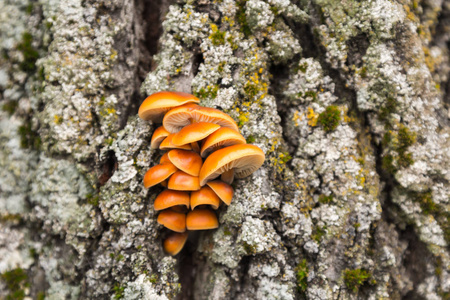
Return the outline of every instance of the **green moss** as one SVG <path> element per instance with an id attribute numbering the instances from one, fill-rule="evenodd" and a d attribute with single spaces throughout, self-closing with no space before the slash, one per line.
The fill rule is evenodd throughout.
<path id="1" fill-rule="evenodd" d="M 33 11 L 34 5 L 34 3 L 30 3 L 26 6 L 25 10 L 26 14 L 31 15 Z"/>
<path id="2" fill-rule="evenodd" d="M 306 259 L 303 259 L 295 269 L 297 282 L 297 288 L 300 293 L 305 293 L 307 288 L 307 281 L 309 270 L 308 266 L 307 265 Z"/>
<path id="3" fill-rule="evenodd" d="M 363 269 L 358 269 L 350 270 L 346 269 L 344 272 L 344 281 L 348 289 L 352 290 L 353 292 L 357 292 L 362 285 L 371 277 L 371 274 L 367 271 Z"/>
<path id="4" fill-rule="evenodd" d="M 197 97 L 202 99 L 207 98 L 211 98 L 213 99 L 217 97 L 218 89 L 219 91 L 219 87 L 218 85 L 214 85 L 212 86 L 208 85 L 206 88 L 202 88 L 198 91 L 194 91 L 194 95 Z"/>
<path id="5" fill-rule="evenodd" d="M 333 200 L 333 195 L 325 196 L 327 195 L 320 195 L 319 198 L 319 203 L 326 204 L 330 204 Z"/>
<path id="6" fill-rule="evenodd" d="M 396 169 L 393 164 L 394 160 L 393 156 L 389 154 L 386 154 L 382 159 L 382 168 L 389 173 L 392 174 L 396 172 Z"/>
<path id="7" fill-rule="evenodd" d="M 213 44 L 213 45 L 217 46 L 226 44 L 225 43 L 225 38 L 226 32 L 223 32 L 219 30 L 217 30 L 211 34 L 209 38 L 210 38 Z"/>
<path id="8" fill-rule="evenodd" d="M 248 82 L 244 87 L 245 94 L 248 95 L 249 98 L 253 98 L 254 97 L 258 94 L 259 90 L 258 85 L 254 84 L 255 83 Z"/>
<path id="9" fill-rule="evenodd" d="M 313 91 L 307 91 L 304 93 L 304 97 L 306 98 L 310 97 L 308 98 L 312 98 L 312 101 L 315 101 L 317 98 L 317 92 Z"/>
<path id="10" fill-rule="evenodd" d="M 223 232 L 225 236 L 231 236 L 232 234 L 232 233 L 227 226 L 226 228 L 225 226 L 224 231 L 225 232 Z"/>
<path id="11" fill-rule="evenodd" d="M 325 111 L 320 114 L 318 118 L 318 121 L 326 132 L 330 132 L 336 129 L 337 125 L 338 126 L 341 119 L 341 113 L 338 107 L 336 106 L 328 106 Z"/>
<path id="12" fill-rule="evenodd" d="M 424 214 L 428 215 L 431 214 L 435 214 L 439 212 L 439 210 L 435 203 L 434 203 L 432 199 L 432 195 L 431 191 L 423 193 L 419 193 L 416 199 L 420 205 L 422 210 Z"/>
<path id="13" fill-rule="evenodd" d="M 44 300 L 45 298 L 45 293 L 41 291 L 42 292 L 38 292 L 36 296 L 36 300 Z"/>
<path id="14" fill-rule="evenodd" d="M 95 194 L 90 193 L 86 195 L 86 199 L 88 203 L 94 206 L 98 207 L 99 203 L 99 195 L 97 194 L 93 195 Z"/>
<path id="15" fill-rule="evenodd" d="M 396 100 L 392 97 L 388 97 L 384 106 L 380 108 L 379 119 L 388 123 L 390 114 L 395 113 L 396 110 L 398 105 Z"/>
<path id="16" fill-rule="evenodd" d="M 292 156 L 287 152 L 283 152 L 285 153 L 280 153 L 279 155 L 279 159 L 281 163 L 285 164 L 291 160 L 292 158 Z"/>
<path id="17" fill-rule="evenodd" d="M 10 115 L 13 115 L 17 107 L 18 103 L 17 101 L 14 101 L 10 100 L 12 101 L 7 101 L 3 104 L 2 109 L 2 110 L 6 112 Z"/>
<path id="18" fill-rule="evenodd" d="M 156 284 L 158 280 L 158 276 L 156 274 L 152 274 L 149 279 L 150 282 L 154 284 Z"/>
<path id="19" fill-rule="evenodd" d="M 120 284 L 118 283 L 116 283 L 113 288 L 113 290 L 114 294 L 113 299 L 122 299 L 124 297 L 124 293 L 125 287 L 120 286 Z"/>
<path id="20" fill-rule="evenodd" d="M 327 227 L 325 226 L 323 227 L 316 227 L 314 230 L 312 236 L 311 234 L 312 239 L 319 243 L 321 243 L 320 242 L 322 238 L 326 233 L 326 231 Z"/>
<path id="21" fill-rule="evenodd" d="M 412 154 L 408 152 L 408 148 L 415 143 L 416 139 L 416 135 L 410 131 L 406 126 L 400 125 L 400 129 L 396 135 L 395 132 L 389 131 L 386 132 L 383 137 L 382 142 L 383 147 L 390 148 L 398 154 L 395 157 L 391 154 L 386 154 L 383 158 L 383 168 L 388 172 L 392 174 L 396 172 L 399 167 L 407 167 L 413 164 Z"/>
<path id="22" fill-rule="evenodd" d="M 245 251 L 247 255 L 255 254 L 256 252 L 256 247 L 247 243 L 248 242 L 244 242 L 243 245 Z"/>
<path id="23" fill-rule="evenodd" d="M 8 291 L 9 292 L 5 298 L 5 300 L 20 300 L 25 298 L 25 288 L 29 287 L 30 285 L 28 281 L 28 277 L 25 271 L 21 268 L 17 268 L 10 271 L 4 272 L 6 273 L 1 274 L 1 278 L 4 282 Z"/>
<path id="24" fill-rule="evenodd" d="M 255 142 L 255 137 L 252 135 L 251 135 L 247 137 L 246 142 L 249 144 L 251 144 Z"/>
<path id="25" fill-rule="evenodd" d="M 236 16 L 237 21 L 240 26 L 240 30 L 245 36 L 247 38 L 251 35 L 251 31 L 246 18 L 245 9 L 245 5 L 247 1 L 248 0 L 241 0 L 237 2 L 238 10 Z"/>
<path id="26" fill-rule="evenodd" d="M 39 54 L 37 50 L 32 46 L 33 39 L 32 35 L 28 32 L 24 32 L 22 36 L 22 42 L 17 45 L 17 49 L 22 52 L 24 60 L 20 63 L 20 68 L 24 71 L 28 72 L 32 72 L 35 70 L 36 66 L 35 64 L 38 58 L 39 58 Z"/>
<path id="27" fill-rule="evenodd" d="M 5 215 L 0 215 L 0 223 L 9 222 L 13 223 L 17 223 L 21 221 L 22 221 L 22 216 L 19 214 L 3 214 Z"/>
<path id="28" fill-rule="evenodd" d="M 32 130 L 32 126 L 30 121 L 26 121 L 25 124 L 19 127 L 18 132 L 21 138 L 21 147 L 25 149 L 30 149 L 39 150 L 41 146 L 41 139 L 39 135 L 35 132 Z"/>

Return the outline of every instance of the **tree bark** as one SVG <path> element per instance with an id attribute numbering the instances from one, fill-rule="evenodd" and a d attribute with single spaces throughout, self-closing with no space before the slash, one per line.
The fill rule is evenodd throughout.
<path id="1" fill-rule="evenodd" d="M 17 299 L 259 299 L 446 299 L 450 297 L 449 221 L 450 177 L 449 77 L 450 3 L 440 0 L 371 0 L 367 1 L 301 0 L 51 0 L 4 0 L 0 2 L 0 211 L 0 298 Z M 233 116 L 247 142 L 257 145 L 267 154 L 264 166 L 248 178 L 234 181 L 235 195 L 230 206 L 218 209 L 220 228 L 191 235 L 185 248 L 176 258 L 164 255 L 161 242 L 166 233 L 157 223 L 152 203 L 161 188 L 143 189 L 142 180 L 146 170 L 158 162 L 162 152 L 150 150 L 150 138 L 157 125 L 137 119 L 137 109 L 146 96 L 163 89 L 194 93 L 204 106 L 216 107 Z"/>

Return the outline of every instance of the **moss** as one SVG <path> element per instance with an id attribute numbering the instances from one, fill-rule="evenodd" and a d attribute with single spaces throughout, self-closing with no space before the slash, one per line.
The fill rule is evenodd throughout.
<path id="1" fill-rule="evenodd" d="M 34 7 L 34 3 L 29 3 L 25 8 L 25 10 L 26 14 L 31 15 L 33 11 Z"/>
<path id="2" fill-rule="evenodd" d="M 10 116 L 13 115 L 17 107 L 18 103 L 17 101 L 12 101 L 12 100 L 10 101 L 5 101 L 7 102 L 3 104 L 2 109 L 3 111 L 7 112 Z"/>
<path id="3" fill-rule="evenodd" d="M 394 160 L 393 156 L 389 154 L 386 154 L 382 159 L 382 168 L 389 173 L 392 174 L 396 172 L 396 169 L 393 164 Z"/>
<path id="4" fill-rule="evenodd" d="M 114 296 L 113 294 L 113 299 L 122 299 L 124 297 L 124 293 L 125 287 L 120 286 L 120 284 L 118 283 L 116 283 L 113 288 Z"/>
<path id="5" fill-rule="evenodd" d="M 44 300 L 45 298 L 45 293 L 41 291 L 42 292 L 38 292 L 36 296 L 36 300 Z"/>
<path id="6" fill-rule="evenodd" d="M 250 255 L 256 253 L 256 247 L 247 243 L 248 242 L 244 242 L 243 245 L 245 251 L 247 255 Z"/>
<path id="7" fill-rule="evenodd" d="M 383 121 L 388 122 L 390 114 L 395 113 L 396 110 L 398 105 L 396 100 L 392 97 L 388 97 L 384 106 L 380 108 L 379 119 Z"/>
<path id="8" fill-rule="evenodd" d="M 198 91 L 194 91 L 194 95 L 199 98 L 211 98 L 213 99 L 217 97 L 218 89 L 219 91 L 219 87 L 218 85 L 214 85 L 212 86 L 208 85 L 206 88 L 202 88 Z"/>
<path id="9" fill-rule="evenodd" d="M 434 203 L 432 199 L 432 195 L 431 191 L 423 193 L 419 193 L 416 199 L 416 200 L 420 205 L 423 212 L 426 215 L 439 213 L 439 210 L 435 203 Z"/>
<path id="10" fill-rule="evenodd" d="M 150 282 L 154 284 L 156 284 L 158 280 L 158 276 L 156 274 L 152 274 L 149 279 Z"/>
<path id="11" fill-rule="evenodd" d="M 333 200 L 333 195 L 325 196 L 327 195 L 320 195 L 319 198 L 319 203 L 326 204 L 330 204 Z"/>
<path id="12" fill-rule="evenodd" d="M 246 18 L 245 9 L 245 5 L 247 1 L 248 0 L 241 0 L 237 2 L 238 10 L 236 16 L 237 21 L 240 26 L 240 30 L 245 36 L 247 38 L 251 35 L 251 31 Z"/>
<path id="13" fill-rule="evenodd" d="M 399 167 L 408 167 L 414 163 L 412 156 L 412 154 L 408 152 L 408 148 L 416 142 L 416 135 L 403 125 L 400 125 L 400 129 L 396 135 L 394 131 L 387 131 L 384 135 L 382 141 L 382 145 L 386 148 L 390 148 L 397 153 L 396 158 L 391 154 L 386 154 L 383 158 L 383 168 L 388 172 L 392 174 L 396 172 Z"/>
<path id="14" fill-rule="evenodd" d="M 227 226 L 226 228 L 225 226 L 224 231 L 225 232 L 223 232 L 225 236 L 231 236 L 232 234 L 232 233 Z"/>
<path id="15" fill-rule="evenodd" d="M 326 231 L 327 227 L 325 226 L 323 227 L 316 227 L 314 230 L 312 236 L 311 234 L 312 239 L 319 243 L 321 243 L 320 242 L 322 238 L 326 233 Z"/>
<path id="16" fill-rule="evenodd" d="M 22 216 L 19 214 L 3 214 L 5 215 L 0 215 L 0 223 L 7 223 L 5 222 L 17 223 L 22 221 Z"/>
<path id="17" fill-rule="evenodd" d="M 283 152 L 285 153 L 280 153 L 279 156 L 280 163 L 286 164 L 288 162 L 292 159 L 292 156 L 287 152 Z"/>
<path id="18" fill-rule="evenodd" d="M 216 46 L 223 45 L 225 44 L 225 38 L 226 32 L 223 32 L 219 30 L 218 31 L 216 27 L 216 30 L 208 37 L 210 38 L 212 43 Z"/>
<path id="19" fill-rule="evenodd" d="M 253 98 L 254 97 L 258 94 L 259 90 L 258 85 L 255 84 L 251 82 L 248 82 L 244 87 L 244 91 L 246 95 L 248 95 L 249 98 Z"/>
<path id="20" fill-rule="evenodd" d="M 344 272 L 344 281 L 348 289 L 352 290 L 353 292 L 357 292 L 362 285 L 371 277 L 371 274 L 367 271 L 363 269 L 356 269 L 352 270 L 346 269 Z"/>
<path id="21" fill-rule="evenodd" d="M 28 32 L 24 32 L 22 36 L 22 42 L 17 45 L 17 49 L 22 52 L 24 60 L 20 63 L 20 68 L 24 71 L 28 72 L 32 72 L 35 70 L 36 66 L 35 64 L 38 58 L 39 58 L 39 54 L 37 50 L 32 46 L 33 39 L 32 35 Z"/>
<path id="22" fill-rule="evenodd" d="M 341 113 L 338 107 L 336 106 L 328 106 L 325 111 L 320 114 L 318 118 L 318 121 L 326 132 L 330 132 L 336 129 L 341 119 Z"/>
<path id="23" fill-rule="evenodd" d="M 25 271 L 21 268 L 17 268 L 10 271 L 4 272 L 6 273 L 1 274 L 1 278 L 4 282 L 9 292 L 5 298 L 5 300 L 20 300 L 25 298 L 25 288 L 29 287 L 30 285 L 28 281 L 28 277 Z"/>
<path id="24" fill-rule="evenodd" d="M 91 193 L 89 193 L 88 195 L 87 193 L 86 199 L 88 203 L 94 206 L 98 207 L 99 203 L 99 195 L 97 194 L 95 195 Z"/>
<path id="25" fill-rule="evenodd" d="M 251 135 L 247 137 L 246 142 L 249 144 L 251 144 L 255 142 L 255 137 L 252 135 Z"/>
<path id="26" fill-rule="evenodd" d="M 297 288 L 300 293 L 305 293 L 307 288 L 307 281 L 309 270 L 308 266 L 307 265 L 306 259 L 303 259 L 298 265 L 295 269 L 297 282 Z"/>
<path id="27" fill-rule="evenodd" d="M 26 121 L 25 124 L 19 127 L 18 132 L 21 138 L 21 147 L 25 149 L 30 149 L 39 150 L 41 146 L 41 139 L 39 135 L 34 131 L 32 130 L 32 126 L 30 121 Z"/>

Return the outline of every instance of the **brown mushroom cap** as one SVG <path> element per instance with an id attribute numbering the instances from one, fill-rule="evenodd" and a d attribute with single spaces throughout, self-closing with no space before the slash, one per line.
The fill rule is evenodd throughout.
<path id="1" fill-rule="evenodd" d="M 145 188 L 149 188 L 155 185 L 160 183 L 166 179 L 177 171 L 177 169 L 174 165 L 170 163 L 165 163 L 167 164 L 160 164 L 153 167 L 148 170 L 144 176 L 143 182 Z"/>
<path id="2" fill-rule="evenodd" d="M 190 200 L 191 209 L 193 210 L 196 207 L 200 205 L 210 205 L 213 209 L 217 210 L 220 204 L 220 200 L 218 196 L 216 194 L 210 187 L 206 186 L 204 187 L 203 187 L 199 190 L 191 193 Z"/>
<path id="3" fill-rule="evenodd" d="M 172 190 L 187 191 L 195 191 L 200 189 L 199 181 L 199 177 L 192 176 L 182 171 L 176 171 L 170 178 L 168 184 L 168 188 Z"/>
<path id="4" fill-rule="evenodd" d="M 210 181 L 206 183 L 217 195 L 225 204 L 230 205 L 231 202 L 234 194 L 234 191 L 232 187 L 228 184 L 224 182 L 219 180 L 214 180 L 216 181 Z"/>
<path id="5" fill-rule="evenodd" d="M 151 149 L 158 149 L 161 143 L 170 133 L 162 126 L 159 126 L 154 132 L 151 139 Z"/>
<path id="6" fill-rule="evenodd" d="M 188 144 L 199 141 L 207 137 L 219 129 L 220 125 L 215 124 L 211 123 L 199 122 L 201 123 L 194 123 L 186 126 L 173 136 L 172 143 L 175 145 L 183 145 Z"/>
<path id="7" fill-rule="evenodd" d="M 146 98 L 140 107 L 138 113 L 140 118 L 147 121 L 160 122 L 162 121 L 164 114 L 172 108 L 188 103 L 198 103 L 201 101 L 196 97 L 188 93 L 178 92 L 162 91 L 153 94 Z"/>
<path id="8" fill-rule="evenodd" d="M 163 125 L 168 132 L 175 133 L 179 131 L 184 127 L 192 123 L 201 122 L 212 123 L 220 125 L 222 127 L 227 127 L 232 129 L 236 131 L 239 131 L 238 127 L 236 123 L 230 116 L 223 112 L 219 110 L 212 108 L 198 106 L 198 105 L 189 104 L 171 110 L 165 115 L 163 121 Z"/>
<path id="9" fill-rule="evenodd" d="M 188 232 L 187 231 L 183 233 L 173 232 L 164 240 L 163 245 L 165 251 L 169 254 L 173 256 L 177 255 L 182 249 L 184 246 L 187 240 L 188 236 Z"/>
<path id="10" fill-rule="evenodd" d="M 173 164 L 180 170 L 190 175 L 198 177 L 203 162 L 201 156 L 196 153 L 192 151 L 183 150 L 175 149 L 168 152 L 168 158 L 172 164 Z"/>
<path id="11" fill-rule="evenodd" d="M 165 190 L 159 194 L 156 198 L 154 202 L 154 207 L 155 211 L 163 210 L 169 208 L 176 206 L 183 205 L 187 207 L 189 209 L 190 204 L 190 200 L 189 193 L 180 191 L 166 190 Z"/>
<path id="12" fill-rule="evenodd" d="M 191 211 L 187 214 L 186 221 L 186 226 L 188 230 L 205 230 L 218 228 L 219 223 L 216 214 L 212 210 L 208 209 L 198 209 Z"/>
<path id="13" fill-rule="evenodd" d="M 199 177 L 201 187 L 209 181 L 216 178 L 223 173 L 232 169 L 234 169 L 235 175 L 238 178 L 243 178 L 249 175 L 258 169 L 264 163 L 265 157 L 264 152 L 257 146 L 245 144 L 246 145 L 234 145 L 216 151 L 209 156 L 205 161 L 201 169 Z"/>
<path id="14" fill-rule="evenodd" d="M 200 153 L 202 157 L 206 157 L 211 153 L 221 148 L 238 144 L 246 144 L 246 140 L 240 133 L 236 131 L 226 127 L 222 127 L 207 137 L 202 146 Z"/>
<path id="15" fill-rule="evenodd" d="M 158 215 L 157 222 L 162 225 L 171 230 L 177 232 L 185 232 L 186 230 L 186 215 L 183 213 L 177 212 L 170 210 L 164 210 Z"/>
<path id="16" fill-rule="evenodd" d="M 161 150 L 180 149 L 187 150 L 191 150 L 192 148 L 190 144 L 180 145 L 182 146 L 177 146 L 173 144 L 172 140 L 175 134 L 171 134 L 168 136 L 161 142 L 160 147 Z"/>

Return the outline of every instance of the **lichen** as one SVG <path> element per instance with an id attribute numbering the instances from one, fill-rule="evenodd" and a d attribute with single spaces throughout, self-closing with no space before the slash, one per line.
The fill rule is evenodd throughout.
<path id="1" fill-rule="evenodd" d="M 361 269 L 356 269 L 352 270 L 346 269 L 344 272 L 344 281 L 348 289 L 352 290 L 353 292 L 357 292 L 361 286 L 365 284 L 371 276 L 371 275 L 367 270 Z"/>

